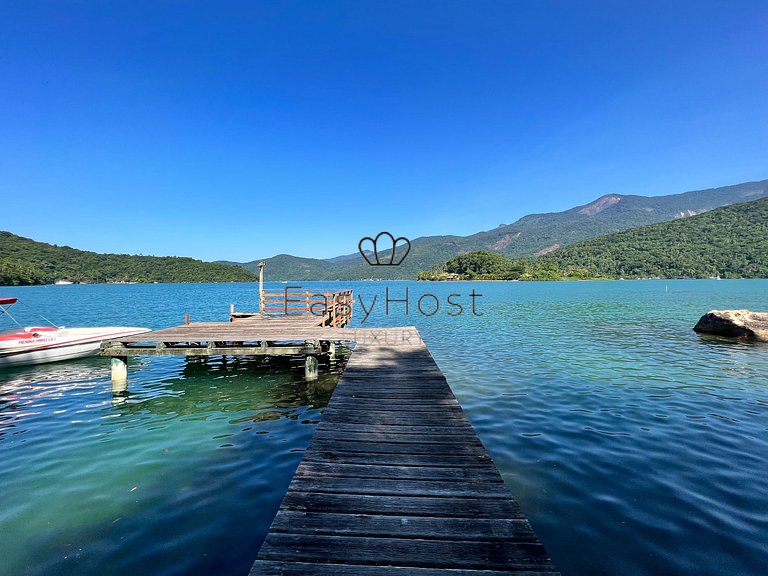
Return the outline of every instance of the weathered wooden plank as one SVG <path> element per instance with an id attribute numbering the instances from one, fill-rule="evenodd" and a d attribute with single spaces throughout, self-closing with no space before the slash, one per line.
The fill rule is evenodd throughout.
<path id="1" fill-rule="evenodd" d="M 444 400 L 455 400 L 455 396 L 444 386 L 421 386 L 417 383 L 408 381 L 398 385 L 379 382 L 375 380 L 368 380 L 364 385 L 355 385 L 344 382 L 335 400 L 340 401 L 356 399 L 375 401 L 380 400 L 405 401 L 413 399 L 433 400 L 437 401 Z"/>
<path id="2" fill-rule="evenodd" d="M 429 412 L 441 414 L 449 414 L 463 413 L 457 401 L 438 403 L 434 404 L 425 402 L 422 403 L 382 401 L 358 399 L 359 400 L 341 401 L 335 401 L 328 407 L 334 410 L 350 410 L 384 412 Z"/>
<path id="3" fill-rule="evenodd" d="M 492 461 L 488 455 L 477 456 L 469 455 L 443 455 L 421 454 L 396 454 L 388 453 L 384 454 L 374 453 L 336 452 L 332 450 L 324 451 L 315 449 L 305 453 L 304 460 L 312 462 L 385 465 L 431 467 L 453 467 L 457 466 L 470 467 L 486 466 Z"/>
<path id="4" fill-rule="evenodd" d="M 310 444 L 309 450 L 334 451 L 341 453 L 387 454 L 436 455 L 460 455 L 483 456 L 486 452 L 482 444 L 475 443 L 471 444 L 458 441 L 454 444 L 436 443 L 404 443 L 376 442 L 331 440 L 315 437 Z"/>
<path id="5" fill-rule="evenodd" d="M 537 542 L 537 537 L 526 519 L 449 518 L 442 518 L 411 516 L 392 516 L 303 512 L 282 510 L 276 515 L 271 531 L 298 534 L 336 535 L 386 537 L 433 539 L 496 541 L 519 542 Z"/>
<path id="6" fill-rule="evenodd" d="M 340 406 L 338 409 L 332 401 L 323 413 L 329 415 L 338 415 L 357 416 L 362 415 L 403 417 L 414 418 L 419 417 L 430 418 L 434 419 L 439 417 L 444 419 L 461 420 L 466 420 L 462 408 L 457 405 L 444 407 L 434 415 L 424 414 L 410 415 L 406 414 L 397 406 L 390 407 L 384 403 L 375 408 L 371 407 Z M 431 412 L 428 406 L 416 407 L 410 412 Z"/>
<path id="7" fill-rule="evenodd" d="M 371 400 L 384 400 L 403 401 L 412 400 L 416 401 L 447 400 L 455 399 L 455 397 L 448 389 L 438 390 L 430 390 L 414 389 L 412 384 L 410 389 L 400 389 L 375 388 L 369 387 L 365 388 L 351 389 L 348 387 L 343 387 L 337 395 L 334 391 L 334 400 L 339 400 L 363 398 Z"/>
<path id="8" fill-rule="evenodd" d="M 405 576 L 508 576 L 512 573 L 516 576 L 561 576 L 556 571 L 511 571 L 452 569 L 449 572 L 442 568 L 435 569 L 431 568 L 401 567 L 388 565 L 384 566 L 369 566 L 332 563 L 300 562 L 289 562 L 262 560 L 257 560 L 253 566 L 249 576 Z"/>
<path id="9" fill-rule="evenodd" d="M 355 423 L 329 422 L 322 419 L 316 430 L 319 431 L 334 431 L 365 432 L 380 433 L 390 435 L 406 435 L 439 434 L 445 436 L 465 436 L 474 434 L 474 431 L 467 421 L 463 422 L 452 422 L 447 425 L 423 426 L 393 425 L 369 423 Z"/>
<path id="10" fill-rule="evenodd" d="M 326 512 L 356 514 L 369 514 L 463 518 L 482 517 L 492 519 L 523 518 L 518 506 L 512 499 L 486 498 L 474 498 L 414 496 L 364 495 L 306 492 L 289 489 L 283 501 L 281 509 L 315 512 Z"/>
<path id="11" fill-rule="evenodd" d="M 349 380 L 376 379 L 383 377 L 397 376 L 401 376 L 424 380 L 428 379 L 432 379 L 436 382 L 443 382 L 445 377 L 435 366 L 403 365 L 387 365 L 386 360 L 382 360 L 383 364 L 374 362 L 369 365 L 362 365 L 358 364 L 350 366 L 349 373 L 345 375 Z"/>
<path id="12" fill-rule="evenodd" d="M 485 482 L 447 482 L 431 480 L 407 480 L 399 479 L 323 477 L 311 478 L 304 476 L 295 476 L 290 485 L 290 489 L 303 492 L 366 495 L 401 496 L 433 496 L 446 498 L 450 497 L 508 499 L 508 493 L 504 484 Z"/>
<path id="13" fill-rule="evenodd" d="M 350 410 L 338 411 L 327 407 L 323 412 L 323 417 L 330 423 L 338 422 L 343 423 L 362 423 L 415 426 L 449 426 L 454 422 L 458 424 L 463 423 L 464 419 L 462 415 L 419 413 L 387 412 L 350 411 Z"/>
<path id="14" fill-rule="evenodd" d="M 534 570 L 551 568 L 551 563 L 542 545 L 538 543 L 522 542 L 512 546 L 502 542 L 455 541 L 315 535 L 296 535 L 270 531 L 258 556 L 264 559 L 351 563 L 367 565 L 398 565 L 402 566 L 486 569 L 504 569 L 512 565 L 522 569 Z"/>
<path id="15" fill-rule="evenodd" d="M 433 378 L 406 378 L 401 381 L 392 378 L 378 379 L 374 378 L 354 379 L 344 379 L 340 380 L 339 397 L 363 394 L 370 395 L 395 396 L 429 395 L 434 396 L 445 395 L 453 398 L 453 394 L 448 386 L 437 381 Z"/>
<path id="16" fill-rule="evenodd" d="M 464 445 L 482 447 L 482 443 L 477 437 L 466 435 L 456 435 L 448 436 L 441 434 L 432 434 L 428 433 L 418 434 L 403 434 L 395 435 L 390 433 L 382 432 L 343 431 L 339 430 L 319 429 L 315 431 L 314 438 L 319 440 L 334 441 L 352 441 L 382 443 L 423 444 L 435 444 Z"/>
<path id="17" fill-rule="evenodd" d="M 496 468 L 489 463 L 482 467 L 427 467 L 362 464 L 345 464 L 335 463 L 331 464 L 304 460 L 296 470 L 295 476 L 315 478 L 319 477 L 334 476 L 353 478 L 375 478 L 409 480 L 429 480 L 462 482 L 473 481 L 481 481 L 497 483 L 501 483 L 502 479 Z"/>
<path id="18" fill-rule="evenodd" d="M 389 402 L 373 401 L 361 399 L 357 401 L 334 402 L 326 408 L 333 411 L 361 411 L 372 412 L 380 414 L 397 413 L 404 415 L 415 412 L 420 414 L 431 413 L 434 415 L 463 415 L 461 408 L 457 403 L 449 403 L 433 405 L 427 403 L 415 404 L 408 402 Z"/>

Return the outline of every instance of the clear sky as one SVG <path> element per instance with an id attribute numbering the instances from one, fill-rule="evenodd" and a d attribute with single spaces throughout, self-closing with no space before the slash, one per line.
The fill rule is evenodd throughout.
<path id="1" fill-rule="evenodd" d="M 659 195 L 768 178 L 768 1 L 650 0 L 364 1 L 72 1 L 0 0 L 0 228 L 35 239 L 90 250 L 246 261 L 283 252 L 320 258 L 355 252 L 359 238 L 385 229 L 400 235 L 468 234 L 511 222 L 528 213 L 564 210 L 607 193 Z"/>

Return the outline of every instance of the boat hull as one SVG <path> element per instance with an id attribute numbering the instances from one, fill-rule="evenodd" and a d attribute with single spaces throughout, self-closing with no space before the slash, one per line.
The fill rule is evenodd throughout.
<path id="1" fill-rule="evenodd" d="M 41 364 L 98 355 L 102 341 L 113 339 L 148 331 L 148 328 L 130 327 L 109 327 L 107 328 L 82 328 L 62 329 L 44 334 L 35 334 L 38 338 L 30 337 L 20 338 L 16 341 L 5 341 L 0 346 L 0 368 Z"/>

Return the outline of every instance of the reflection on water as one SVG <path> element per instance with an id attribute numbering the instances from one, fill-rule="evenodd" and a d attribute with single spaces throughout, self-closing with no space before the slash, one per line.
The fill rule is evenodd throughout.
<path id="1" fill-rule="evenodd" d="M 0 387 L 0 455 L 4 503 L 0 516 L 3 533 L 15 535 L 0 541 L 3 574 L 129 574 L 246 573 L 299 459 L 338 380 L 338 373 L 322 373 L 318 381 L 305 382 L 302 371 L 262 365 L 261 361 L 209 359 L 155 358 L 131 362 L 128 394 L 116 398 L 111 395 L 108 364 L 101 358 L 3 372 Z"/>

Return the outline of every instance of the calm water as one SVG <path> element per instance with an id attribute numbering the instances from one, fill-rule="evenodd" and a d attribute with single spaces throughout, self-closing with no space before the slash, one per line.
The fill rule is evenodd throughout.
<path id="1" fill-rule="evenodd" d="M 690 330 L 700 315 L 712 307 L 768 310 L 768 281 L 638 281 L 574 283 L 300 283 L 310 289 L 350 285 L 372 312 L 364 326 L 417 325 L 503 475 L 563 574 L 768 574 L 768 347 L 700 337 Z M 332 374 L 311 385 L 302 381 L 302 371 L 260 367 L 248 362 L 189 363 L 177 358 L 144 359 L 130 364 L 130 397 L 124 402 L 112 402 L 107 361 L 99 358 L 0 372 L 0 534 L 0 572 L 4 574 L 246 574 L 336 381 Z M 230 302 L 240 309 L 256 309 L 257 295 L 254 285 L 186 285 L 63 286 L 1 289 L 60 324 L 72 325 L 142 324 L 154 328 L 180 323 L 187 311 L 193 320 L 225 320 Z M 441 307 L 433 317 L 419 313 L 417 299 L 428 291 L 436 296 Z M 402 303 L 390 303 L 389 315 L 384 308 L 387 286 L 391 300 L 410 296 L 408 317 Z M 460 316 L 446 301 L 450 293 L 465 308 Z M 428 295 L 421 301 L 424 312 L 432 313 L 436 300 Z M 473 315 L 469 291 L 480 293 Z M 358 326 L 365 314 L 359 305 L 355 311 Z"/>

